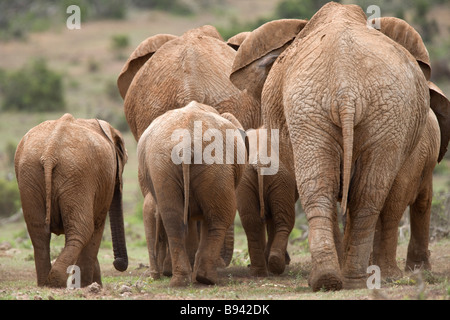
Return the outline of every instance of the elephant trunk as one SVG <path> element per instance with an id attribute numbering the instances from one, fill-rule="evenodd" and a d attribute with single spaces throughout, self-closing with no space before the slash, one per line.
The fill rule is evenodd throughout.
<path id="1" fill-rule="evenodd" d="M 128 260 L 125 237 L 124 226 L 123 214 L 122 193 L 120 183 L 117 183 L 115 187 L 114 196 L 111 204 L 109 213 L 110 217 L 110 222 L 112 237 L 114 256 L 115 259 L 113 264 L 116 270 L 123 272 L 127 269 L 128 265 Z"/>

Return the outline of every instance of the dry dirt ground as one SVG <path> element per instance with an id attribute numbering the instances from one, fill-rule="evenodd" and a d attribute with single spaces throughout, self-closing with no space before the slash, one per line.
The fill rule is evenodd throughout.
<path id="1" fill-rule="evenodd" d="M 130 261 L 128 270 L 123 273 L 115 271 L 112 265 L 112 248 L 100 248 L 99 259 L 102 270 L 103 288 L 95 285 L 75 290 L 40 288 L 36 286 L 32 248 L 14 247 L 5 242 L 0 246 L 0 300 L 172 300 L 338 300 L 450 300 L 450 238 L 430 243 L 430 247 L 433 271 L 405 272 L 403 278 L 394 281 L 382 282 L 380 289 L 343 290 L 336 292 L 313 292 L 308 286 L 307 281 L 311 266 L 310 256 L 304 246 L 296 246 L 291 244 L 288 248 L 292 261 L 281 276 L 270 276 L 266 278 L 255 278 L 250 276 L 247 266 L 248 258 L 243 251 L 236 249 L 233 260 L 229 267 L 219 270 L 220 282 L 212 287 L 195 283 L 185 288 L 168 288 L 169 278 L 164 277 L 156 281 L 148 277 L 148 255 L 145 247 L 131 247 L 128 252 Z M 404 268 L 407 243 L 398 246 L 398 263 L 400 268 Z M 54 250 L 59 251 L 61 247 Z"/>

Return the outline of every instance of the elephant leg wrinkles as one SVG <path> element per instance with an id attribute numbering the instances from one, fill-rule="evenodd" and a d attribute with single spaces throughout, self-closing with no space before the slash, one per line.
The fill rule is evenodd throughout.
<path id="1" fill-rule="evenodd" d="M 418 196 L 414 204 L 410 206 L 411 235 L 407 255 L 405 270 L 408 271 L 413 271 L 418 268 L 422 268 L 427 270 L 431 270 L 430 253 L 428 249 L 429 241 L 429 228 L 431 211 L 432 191 L 432 182 L 430 182 L 428 187 L 423 190 Z M 427 178 L 431 181 L 431 175 Z"/>

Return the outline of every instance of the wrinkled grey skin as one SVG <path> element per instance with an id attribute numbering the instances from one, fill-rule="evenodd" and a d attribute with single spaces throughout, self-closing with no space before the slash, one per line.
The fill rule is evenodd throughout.
<path id="1" fill-rule="evenodd" d="M 273 62 L 266 79 L 260 75 L 256 81 L 264 81 L 261 96 L 263 123 L 269 129 L 281 129 L 280 140 L 285 139 L 287 144 L 292 146 L 292 153 L 281 154 L 287 164 L 293 164 L 300 199 L 309 223 L 309 243 L 312 259 L 312 270 L 308 281 L 314 292 L 323 288 L 330 290 L 366 287 L 366 271 L 372 250 L 376 223 L 398 174 L 418 143 L 424 130 L 430 108 L 430 91 L 427 80 L 416 59 L 404 47 L 378 31 L 367 27 L 365 14 L 359 6 L 328 3 L 307 23 L 292 42 L 269 53 L 273 57 L 268 60 L 264 56 L 248 67 L 267 66 Z M 347 214 L 347 223 L 342 243 L 337 221 L 337 204 L 338 200 Z M 254 83 L 251 79 L 239 80 L 239 72 L 232 71 L 231 80 L 236 83 Z M 250 34 L 238 49 L 244 53 Z"/>
<path id="2" fill-rule="evenodd" d="M 105 121 L 93 119 L 74 119 L 72 115 L 66 114 L 57 120 L 44 122 L 30 130 L 19 143 L 15 157 L 15 169 L 21 198 L 24 217 L 33 246 L 38 286 L 65 287 L 68 276 L 67 269 L 70 265 L 76 265 L 80 268 L 81 286 L 86 286 L 94 282 L 102 284 L 99 264 L 97 255 L 102 236 L 107 213 L 110 219 L 115 260 L 114 265 L 117 270 L 123 271 L 127 269 L 128 262 L 124 231 L 122 204 L 122 172 L 127 159 L 127 154 L 121 134 Z M 65 234 L 65 246 L 53 265 L 50 260 L 50 243 L 51 233 Z"/>
<path id="3" fill-rule="evenodd" d="M 435 115 L 431 109 L 428 114 L 426 125 L 419 142 L 400 170 L 392 186 L 384 206 L 380 214 L 375 232 L 373 259 L 371 263 L 380 267 L 382 277 L 386 279 L 396 279 L 402 277 L 404 273 L 397 267 L 396 253 L 398 238 L 398 226 L 406 208 L 410 206 L 411 235 L 408 247 L 405 267 L 405 271 L 413 271 L 420 268 L 431 270 L 430 253 L 428 249 L 429 239 L 429 228 L 433 190 L 433 170 L 436 166 L 440 147 L 440 128 Z"/>
<path id="4" fill-rule="evenodd" d="M 218 280 L 216 268 L 227 231 L 233 223 L 236 212 L 236 201 L 235 190 L 241 178 L 246 161 L 239 163 L 235 154 L 234 163 L 227 164 L 223 153 L 222 164 L 209 163 L 194 164 L 194 151 L 191 155 L 191 164 L 182 163 L 176 164 L 172 157 L 172 152 L 179 143 L 179 136 L 173 142 L 172 135 L 177 129 L 186 129 L 194 140 L 194 121 L 201 121 L 204 133 L 209 129 L 219 129 L 225 138 L 225 129 L 234 130 L 241 127 L 238 121 L 230 114 L 220 114 L 212 107 L 192 101 L 186 107 L 168 111 L 163 115 L 154 120 L 141 137 L 138 143 L 139 177 L 141 189 L 146 200 L 144 204 L 144 221 L 148 220 L 149 231 L 147 238 L 153 241 L 162 233 L 153 234 L 158 226 L 157 219 L 161 220 L 168 242 L 172 267 L 172 278 L 169 286 L 187 286 L 193 279 L 206 284 L 215 284 Z M 201 221 L 200 240 L 195 257 L 194 268 L 192 269 L 187 248 L 188 238 L 193 234 L 189 229 L 196 221 Z M 150 209 L 155 208 L 147 197 L 150 193 L 155 202 L 159 218 L 155 219 Z M 151 252 L 154 248 L 155 242 L 149 243 L 150 263 L 158 263 L 157 259 L 151 260 L 157 254 Z M 234 137 L 235 145 L 244 150 L 245 158 L 245 145 L 241 137 Z M 202 154 L 209 144 L 203 140 L 202 145 Z M 151 267 L 152 272 L 157 271 L 157 267 Z"/>
<path id="5" fill-rule="evenodd" d="M 250 273 L 255 276 L 268 276 L 268 272 L 279 275 L 284 272 L 286 264 L 289 264 L 289 256 L 287 252 L 288 238 L 294 226 L 295 220 L 295 204 L 298 198 L 295 177 L 284 163 L 279 163 L 277 172 L 273 174 L 262 175 L 259 167 L 263 165 L 259 163 L 247 165 L 242 178 L 236 191 L 237 206 L 242 225 L 247 236 L 248 248 L 251 263 L 250 268 Z M 250 148 L 249 159 L 259 159 L 258 155 L 261 151 L 264 155 L 268 154 L 263 143 L 262 149 Z M 254 131 L 259 141 L 262 127 Z M 288 152 L 285 146 L 279 146 L 279 153 Z M 267 148 L 271 145 L 268 139 Z"/>

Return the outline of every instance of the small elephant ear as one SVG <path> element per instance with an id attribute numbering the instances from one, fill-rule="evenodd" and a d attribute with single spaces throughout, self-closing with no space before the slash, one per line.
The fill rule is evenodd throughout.
<path id="1" fill-rule="evenodd" d="M 404 20 L 394 17 L 383 17 L 369 20 L 369 24 L 373 25 L 377 25 L 380 27 L 379 31 L 398 43 L 408 50 L 416 60 L 418 63 L 427 80 L 429 80 L 431 76 L 431 68 L 429 55 L 425 45 L 419 33 L 410 25 Z"/>
<path id="2" fill-rule="evenodd" d="M 96 119 L 102 131 L 109 140 L 114 148 L 118 162 L 118 169 L 117 176 L 122 186 L 121 176 L 124 166 L 128 159 L 128 155 L 125 146 L 124 140 L 120 132 L 112 127 L 109 123 L 103 120 Z"/>
<path id="3" fill-rule="evenodd" d="M 441 90 L 433 83 L 429 81 L 428 83 L 430 92 L 430 107 L 434 112 L 437 118 L 439 124 L 441 135 L 441 143 L 438 161 L 439 163 L 443 158 L 447 150 L 448 144 L 450 140 L 450 102 Z"/>
<path id="4" fill-rule="evenodd" d="M 228 39 L 227 44 L 235 50 L 237 51 L 243 42 L 251 33 L 250 31 L 244 31 L 246 32 L 241 32 L 232 37 Z"/>
<path id="5" fill-rule="evenodd" d="M 221 118 L 222 117 L 227 120 L 231 122 L 236 128 L 243 130 L 243 127 L 237 118 L 232 114 L 228 112 L 225 112 L 221 114 Z"/>
<path id="6" fill-rule="evenodd" d="M 246 89 L 245 69 L 254 62 L 260 60 L 261 64 L 260 67 L 265 67 L 271 64 L 282 51 L 278 50 L 295 39 L 297 35 L 303 28 L 307 22 L 306 20 L 294 19 L 279 19 L 264 24 L 250 33 L 241 44 L 234 60 L 230 77 L 235 86 L 242 90 Z M 263 59 L 268 56 L 269 58 Z"/>
<path id="7" fill-rule="evenodd" d="M 159 34 L 148 38 L 142 42 L 132 53 L 123 67 L 117 81 L 119 91 L 123 99 L 125 99 L 126 94 L 131 83 L 134 77 L 139 70 L 146 62 L 162 45 L 171 40 L 172 40 L 178 37 L 173 35 L 167 34 Z"/>
<path id="8" fill-rule="evenodd" d="M 234 115 L 228 112 L 225 112 L 221 114 L 221 117 L 231 122 L 237 129 L 238 130 L 246 149 L 247 154 L 246 155 L 247 160 L 248 160 L 249 148 L 249 144 L 246 132 L 241 124 Z"/>
<path id="9" fill-rule="evenodd" d="M 103 120 L 96 119 L 100 128 L 105 136 L 109 139 L 111 143 L 114 143 L 114 139 L 111 133 L 111 125 L 107 122 Z"/>

